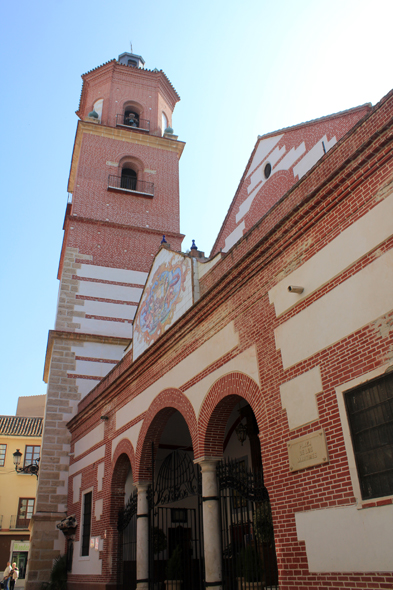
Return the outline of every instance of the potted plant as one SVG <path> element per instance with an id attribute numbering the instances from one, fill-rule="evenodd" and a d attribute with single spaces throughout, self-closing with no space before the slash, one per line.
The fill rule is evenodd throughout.
<path id="1" fill-rule="evenodd" d="M 256 548 L 252 545 L 248 545 L 241 550 L 239 558 L 238 569 L 239 576 L 238 578 L 238 590 L 259 590 L 263 588 L 263 567 L 261 557 Z"/>
<path id="2" fill-rule="evenodd" d="M 182 582 L 183 569 L 182 552 L 180 545 L 177 545 L 171 556 L 168 561 L 166 571 L 167 579 L 165 582 L 166 590 L 180 590 Z"/>

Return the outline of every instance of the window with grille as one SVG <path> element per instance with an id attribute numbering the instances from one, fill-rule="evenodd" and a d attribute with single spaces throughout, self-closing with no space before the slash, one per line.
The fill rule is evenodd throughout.
<path id="1" fill-rule="evenodd" d="M 31 519 L 34 511 L 35 498 L 19 498 L 18 512 L 17 517 L 17 522 L 16 524 L 17 528 L 28 528 Z"/>
<path id="2" fill-rule="evenodd" d="M 91 527 L 92 499 L 92 492 L 89 492 L 83 495 L 83 515 L 82 532 L 81 555 L 84 556 L 88 556 L 89 554 L 90 539 Z"/>
<path id="3" fill-rule="evenodd" d="M 35 446 L 29 445 L 25 447 L 25 452 L 24 465 L 25 467 L 32 464 L 38 459 L 40 458 L 40 446 Z"/>
<path id="4" fill-rule="evenodd" d="M 0 444 L 0 466 L 4 466 L 5 462 L 6 451 L 7 445 L 5 444 Z"/>
<path id="5" fill-rule="evenodd" d="M 369 382 L 345 393 L 345 403 L 349 424 L 362 496 L 364 500 L 381 497 L 393 494 L 393 373 Z"/>

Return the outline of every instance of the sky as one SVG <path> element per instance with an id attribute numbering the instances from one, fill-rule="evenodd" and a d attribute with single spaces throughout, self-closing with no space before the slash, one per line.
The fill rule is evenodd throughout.
<path id="1" fill-rule="evenodd" d="M 48 332 L 54 325 L 58 288 L 57 272 L 63 235 L 62 228 L 67 199 L 67 183 L 76 128 L 82 74 L 130 50 L 144 57 L 146 69 L 163 69 L 182 99 L 175 107 L 172 125 L 175 133 L 186 144 L 180 163 L 181 232 L 186 235 L 182 248 L 186 252 L 194 238 L 199 249 L 209 254 L 259 135 L 369 102 L 375 104 L 393 87 L 391 33 L 393 0 L 269 0 L 197 0 L 142 0 L 93 0 L 19 0 L 17 10 L 12 2 L 3 3 L 0 30 L 0 68 L 2 213 L 0 219 L 0 304 L 3 313 L 1 347 L 0 414 L 15 415 L 18 396 L 45 394 L 47 389 L 42 379 Z"/>

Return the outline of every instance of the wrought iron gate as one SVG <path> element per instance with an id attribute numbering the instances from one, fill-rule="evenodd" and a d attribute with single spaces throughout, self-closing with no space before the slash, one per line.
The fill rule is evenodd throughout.
<path id="1" fill-rule="evenodd" d="M 136 590 L 136 536 L 137 490 L 131 496 L 125 508 L 119 512 L 118 524 L 119 538 L 119 561 L 122 565 L 117 582 L 117 587 L 126 590 Z"/>
<path id="2" fill-rule="evenodd" d="M 165 580 L 182 580 L 182 590 L 202 590 L 204 586 L 204 574 L 200 468 L 193 463 L 189 454 L 183 451 L 177 450 L 167 456 L 160 469 L 154 488 L 149 489 L 150 523 L 149 548 L 149 590 L 165 590 Z M 175 589 L 175 585 L 167 585 L 167 590 Z"/>
<path id="3" fill-rule="evenodd" d="M 220 496 L 222 540 L 223 557 L 222 561 L 223 579 L 223 589 L 228 590 L 237 590 L 278 589 L 278 578 L 273 526 L 268 493 L 263 481 L 263 475 L 262 470 L 254 473 L 246 468 L 244 461 L 232 461 L 220 462 L 217 467 L 217 475 L 219 484 Z"/>

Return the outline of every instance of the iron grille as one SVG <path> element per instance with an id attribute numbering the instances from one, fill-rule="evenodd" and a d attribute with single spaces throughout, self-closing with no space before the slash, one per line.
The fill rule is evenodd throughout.
<path id="1" fill-rule="evenodd" d="M 349 423 L 361 490 L 363 500 L 393 495 L 393 373 L 361 386 L 345 394 L 345 402 Z"/>
<path id="2" fill-rule="evenodd" d="M 155 196 L 154 195 L 154 183 L 144 181 L 131 177 L 124 176 L 108 175 L 108 189 L 114 189 L 123 190 L 151 197 Z"/>

